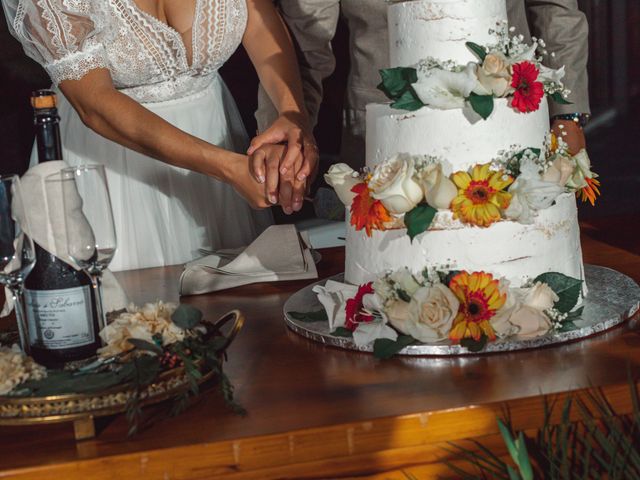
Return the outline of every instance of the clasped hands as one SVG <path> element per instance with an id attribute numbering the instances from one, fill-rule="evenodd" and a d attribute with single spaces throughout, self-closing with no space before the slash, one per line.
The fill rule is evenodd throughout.
<path id="1" fill-rule="evenodd" d="M 303 116 L 292 111 L 282 114 L 269 128 L 254 138 L 247 152 L 249 172 L 255 184 L 249 194 L 258 198 L 249 198 L 250 202 L 259 207 L 279 204 L 286 215 L 301 210 L 307 189 L 315 176 L 318 164 L 319 155 L 315 140 Z"/>

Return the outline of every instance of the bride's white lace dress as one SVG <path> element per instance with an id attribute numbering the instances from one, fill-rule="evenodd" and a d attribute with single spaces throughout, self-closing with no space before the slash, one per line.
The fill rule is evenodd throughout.
<path id="1" fill-rule="evenodd" d="M 245 0 L 196 0 L 191 42 L 186 44 L 177 31 L 139 8 L 133 0 L 2 0 L 12 33 L 21 41 L 26 53 L 44 66 L 55 85 L 67 79 L 78 79 L 94 68 L 108 68 L 115 87 L 182 130 L 223 148 L 240 151 L 246 148 L 247 138 L 235 105 L 217 71 L 239 45 L 246 26 L 247 14 Z M 271 218 L 268 212 L 256 212 L 228 185 L 197 173 L 168 165 L 125 148 L 100 136 L 87 128 L 63 96 L 59 94 L 62 137 L 65 160 L 72 165 L 98 162 L 106 165 L 118 240 L 118 250 L 110 268 L 120 270 L 184 263 L 198 256 L 198 248 L 211 249 L 246 245 L 270 224 Z"/>

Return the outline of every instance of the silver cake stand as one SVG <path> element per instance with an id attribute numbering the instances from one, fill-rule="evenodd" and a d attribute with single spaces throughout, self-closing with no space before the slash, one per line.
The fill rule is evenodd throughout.
<path id="1" fill-rule="evenodd" d="M 577 328 L 571 331 L 550 333 L 533 339 L 520 339 L 513 337 L 488 343 L 482 352 L 472 352 L 459 345 L 452 345 L 447 341 L 438 343 L 409 345 L 399 352 L 400 355 L 472 355 L 530 349 L 574 341 L 600 333 L 617 326 L 633 316 L 640 308 L 640 287 L 630 278 L 623 274 L 608 268 L 590 265 L 585 265 L 585 276 L 589 292 L 584 303 L 584 310 L 581 318 L 575 321 Z M 287 326 L 296 333 L 309 339 L 328 345 L 356 351 L 373 352 L 373 344 L 359 347 L 349 338 L 331 335 L 327 321 L 305 322 L 291 318 L 290 312 L 314 312 L 323 308 L 312 289 L 316 285 L 324 285 L 326 279 L 308 286 L 292 295 L 284 305 L 284 315 Z M 343 281 L 343 273 L 330 278 L 337 281 Z"/>

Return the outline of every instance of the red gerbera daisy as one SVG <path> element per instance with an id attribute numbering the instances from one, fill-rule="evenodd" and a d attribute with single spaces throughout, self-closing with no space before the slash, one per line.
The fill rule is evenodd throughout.
<path id="1" fill-rule="evenodd" d="M 544 87 L 542 83 L 537 81 L 539 74 L 539 70 L 533 63 L 525 61 L 518 64 L 513 65 L 513 73 L 511 86 L 515 89 L 514 96 L 511 105 L 519 111 L 524 113 L 538 110 L 541 100 L 544 95 Z"/>
<path id="2" fill-rule="evenodd" d="M 355 331 L 359 323 L 365 323 L 373 321 L 373 315 L 363 310 L 363 299 L 365 295 L 374 293 L 373 282 L 371 282 L 360 286 L 354 298 L 347 300 L 345 308 L 346 317 L 345 328 Z"/>

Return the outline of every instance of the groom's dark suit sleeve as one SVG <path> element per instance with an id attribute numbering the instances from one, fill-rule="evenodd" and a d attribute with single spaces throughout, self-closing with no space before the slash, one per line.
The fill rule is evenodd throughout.
<path id="1" fill-rule="evenodd" d="M 566 113 L 589 113 L 588 80 L 587 71 L 588 49 L 588 24 L 584 13 L 579 10 L 577 0 L 508 0 L 509 18 L 510 22 L 516 29 L 527 37 L 527 29 L 533 36 L 544 39 L 548 53 L 555 52 L 554 57 L 549 56 L 544 59 L 544 63 L 550 67 L 557 68 L 565 66 L 566 75 L 562 82 L 572 92 L 568 99 L 573 103 L 569 105 L 561 105 L 550 101 L 551 116 Z"/>

